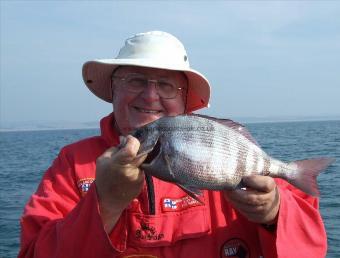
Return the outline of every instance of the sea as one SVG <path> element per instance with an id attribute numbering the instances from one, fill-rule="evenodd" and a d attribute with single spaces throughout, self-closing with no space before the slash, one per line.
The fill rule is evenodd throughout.
<path id="1" fill-rule="evenodd" d="M 68 130 L 24 131 L 0 132 L 0 258 L 16 257 L 19 249 L 20 230 L 19 221 L 25 204 L 38 185 L 44 172 L 49 166 L 63 146 L 87 137 L 99 134 L 99 129 L 74 129 Z M 327 232 L 328 238 L 328 258 L 340 258 L 340 121 L 301 121 L 299 122 L 283 122 L 251 123 L 245 125 L 267 153 L 274 157 L 287 161 L 323 156 L 336 158 L 336 162 L 317 178 L 321 192 L 320 201 L 320 208 Z"/>

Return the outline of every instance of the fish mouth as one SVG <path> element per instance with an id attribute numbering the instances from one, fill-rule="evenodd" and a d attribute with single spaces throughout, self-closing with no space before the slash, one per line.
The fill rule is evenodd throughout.
<path id="1" fill-rule="evenodd" d="M 154 160 L 160 155 L 161 151 L 161 143 L 159 137 L 156 143 L 150 152 L 149 152 L 147 157 L 143 163 L 144 165 L 148 165 L 152 163 L 153 161 Z"/>

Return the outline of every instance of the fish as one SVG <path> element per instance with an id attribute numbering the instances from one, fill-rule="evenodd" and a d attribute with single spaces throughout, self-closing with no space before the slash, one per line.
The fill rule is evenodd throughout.
<path id="1" fill-rule="evenodd" d="M 165 181 L 174 183 L 196 200 L 200 200 L 201 190 L 231 190 L 244 187 L 242 177 L 253 175 L 261 175 L 284 179 L 307 194 L 318 197 L 320 193 L 317 183 L 317 176 L 336 160 L 332 158 L 323 157 L 285 162 L 270 156 L 261 148 L 245 127 L 231 120 L 217 118 L 195 114 L 188 115 L 167 116 L 145 125 L 135 130 L 131 134 L 141 142 L 137 155 L 147 155 L 146 159 L 140 167 L 145 173 Z"/>

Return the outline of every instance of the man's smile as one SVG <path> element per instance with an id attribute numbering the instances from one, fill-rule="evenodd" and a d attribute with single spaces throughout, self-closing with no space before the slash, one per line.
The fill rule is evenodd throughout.
<path id="1" fill-rule="evenodd" d="M 143 113 L 154 114 L 158 114 L 162 112 L 163 112 L 163 110 L 159 110 L 153 109 L 143 108 L 134 106 L 133 108 L 139 112 Z"/>

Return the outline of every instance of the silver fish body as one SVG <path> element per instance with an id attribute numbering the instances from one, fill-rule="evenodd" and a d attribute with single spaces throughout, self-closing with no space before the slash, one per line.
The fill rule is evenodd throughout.
<path id="1" fill-rule="evenodd" d="M 266 175 L 285 179 L 307 193 L 313 195 L 319 194 L 315 177 L 335 160 L 323 158 L 286 163 L 271 157 L 267 154 L 246 134 L 242 134 L 242 127 L 235 127 L 231 121 L 193 115 L 184 115 L 173 117 L 165 117 L 138 129 L 133 133 L 141 142 L 140 154 L 149 153 L 147 161 L 142 165 L 142 169 L 147 173 L 164 180 L 175 183 L 190 193 L 196 193 L 200 189 L 218 190 L 229 189 L 234 189 L 242 186 L 241 181 L 244 176 L 253 175 Z"/>

